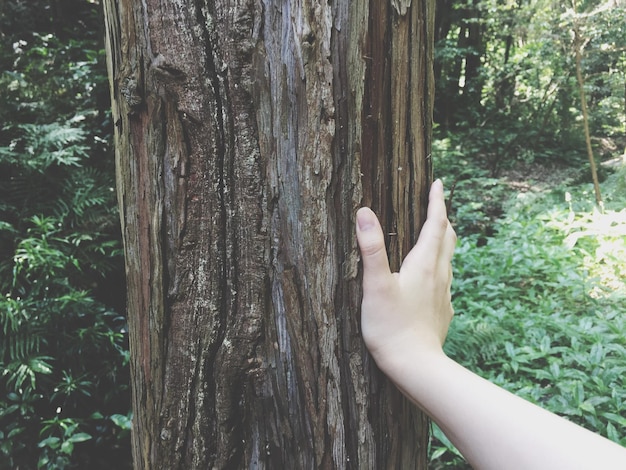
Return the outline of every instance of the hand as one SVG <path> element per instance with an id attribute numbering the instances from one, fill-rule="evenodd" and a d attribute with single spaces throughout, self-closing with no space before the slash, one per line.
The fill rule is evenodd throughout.
<path id="1" fill-rule="evenodd" d="M 357 213 L 357 239 L 361 252 L 364 270 L 363 281 L 363 297 L 361 313 L 362 334 L 367 347 L 380 368 L 394 381 L 401 379 L 403 364 L 413 361 L 425 353 L 443 353 L 442 348 L 453 313 L 451 302 L 450 287 L 452 278 L 451 261 L 456 241 L 456 235 L 447 218 L 441 180 L 436 180 L 431 187 L 427 219 L 419 236 L 418 242 L 404 259 L 399 273 L 391 273 L 385 247 L 383 233 L 376 215 L 369 208 L 361 208 Z"/>
<path id="2" fill-rule="evenodd" d="M 623 469 L 626 461 L 626 449 L 569 421 L 525 401 L 464 368 L 444 354 L 442 348 L 453 313 L 450 296 L 451 262 L 456 236 L 447 219 L 441 181 L 436 181 L 431 188 L 427 218 L 417 243 L 404 260 L 399 273 L 392 274 L 389 267 L 381 227 L 374 213 L 365 207 L 357 212 L 357 236 L 364 265 L 362 315 L 362 333 L 366 344 L 377 364 L 408 398 L 430 416 L 465 457 L 472 467 L 478 469 L 608 469 Z"/>

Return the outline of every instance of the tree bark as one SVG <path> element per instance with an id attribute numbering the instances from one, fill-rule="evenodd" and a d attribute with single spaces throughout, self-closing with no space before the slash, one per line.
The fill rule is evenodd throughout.
<path id="1" fill-rule="evenodd" d="M 430 0 L 325 2 L 256 0 L 105 0 L 106 39 L 115 132 L 118 188 L 126 262 L 133 399 L 133 461 L 136 469 L 277 468 L 426 468 L 428 421 L 382 376 L 364 348 L 359 331 L 360 278 L 358 252 L 354 236 L 354 214 L 359 205 L 372 205 L 384 223 L 394 267 L 413 244 L 423 220 L 430 175 L 434 2 Z"/>
<path id="2" fill-rule="evenodd" d="M 584 42 L 580 35 L 579 26 L 575 25 L 573 30 L 574 34 L 574 39 L 573 44 L 575 51 L 575 57 L 576 75 L 581 101 L 581 110 L 582 114 L 586 148 L 594 187 L 594 192 L 597 206 L 602 208 L 603 204 L 601 194 L 598 176 L 591 141 L 589 126 L 588 111 L 585 90 L 585 84 L 582 72 L 582 51 L 584 47 Z M 574 2 L 574 11 L 576 11 L 576 6 Z"/>
<path id="3" fill-rule="evenodd" d="M 435 100 L 434 107 L 434 119 L 443 130 L 451 129 L 457 124 L 458 118 L 457 113 L 461 90 L 460 81 L 464 57 L 457 53 L 452 56 L 448 52 L 434 61 L 433 67 L 434 71 Z M 446 41 L 451 31 L 458 29 L 457 38 L 457 49 L 462 48 L 465 40 L 466 28 L 463 15 L 464 10 L 453 8 L 455 0 L 439 0 L 437 4 L 435 20 L 434 40 L 436 44 Z M 449 46 L 443 45 L 444 50 L 448 50 Z"/>
<path id="4" fill-rule="evenodd" d="M 464 77 L 464 83 L 461 98 L 462 103 L 461 108 L 476 111 L 480 109 L 484 77 L 481 76 L 480 70 L 485 52 L 485 46 L 483 36 L 482 13 L 481 11 L 480 0 L 472 0 L 465 10 L 466 35 L 463 39 L 463 46 L 466 50 L 465 56 Z"/>

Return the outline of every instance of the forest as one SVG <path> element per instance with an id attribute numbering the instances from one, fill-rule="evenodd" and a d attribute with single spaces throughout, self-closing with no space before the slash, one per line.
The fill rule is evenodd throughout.
<path id="1" fill-rule="evenodd" d="M 626 145 L 626 4 L 620 0 L 438 0 L 435 22 L 433 167 L 435 175 L 445 182 L 450 217 L 458 235 L 452 288 L 455 316 L 445 347 L 450 356 L 489 380 L 622 445 L 626 445 Z M 97 0 L 0 1 L 0 367 L 0 469 L 131 468 L 129 351 L 125 312 L 124 264 L 116 196 L 113 133 L 105 55 L 102 4 Z M 429 452 L 432 469 L 470 468 L 442 432 L 433 424 Z"/>

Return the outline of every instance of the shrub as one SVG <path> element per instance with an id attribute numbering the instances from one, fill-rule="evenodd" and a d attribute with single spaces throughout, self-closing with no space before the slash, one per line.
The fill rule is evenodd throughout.
<path id="1" fill-rule="evenodd" d="M 626 339 L 626 274 L 623 264 L 626 254 L 626 210 L 611 210 L 623 203 L 615 198 L 604 213 L 593 209 L 593 188 L 582 186 L 569 189 L 559 188 L 548 194 L 526 194 L 510 205 L 504 217 L 495 223 L 493 236 L 480 246 L 477 234 L 460 238 L 454 261 L 453 301 L 456 314 L 445 346 L 448 354 L 473 371 L 524 398 L 621 444 L 626 445 Z M 436 428 L 433 441 L 433 466 L 441 468 L 468 468 L 452 445 Z M 604 188 L 611 194 L 611 179 Z"/>
<path id="2" fill-rule="evenodd" d="M 113 158 L 108 144 L 110 119 L 99 103 L 100 89 L 107 93 L 102 52 L 91 39 L 61 41 L 53 35 L 18 31 L 19 37 L 4 42 L 0 52 L 0 63 L 6 71 L 0 74 L 0 117 L 3 123 L 0 135 L 0 469 L 130 468 L 128 351 L 125 321 L 122 315 L 125 295 L 120 237 L 113 187 Z"/>

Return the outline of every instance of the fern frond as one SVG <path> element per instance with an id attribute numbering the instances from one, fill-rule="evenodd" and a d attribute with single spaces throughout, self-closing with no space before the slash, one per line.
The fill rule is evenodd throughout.
<path id="1" fill-rule="evenodd" d="M 504 346 L 502 338 L 506 338 L 500 325 L 481 319 L 472 318 L 465 315 L 457 315 L 452 324 L 445 343 L 445 350 L 450 356 L 455 358 L 464 364 L 472 364 L 487 361 L 499 355 Z"/>
<path id="2" fill-rule="evenodd" d="M 0 360 L 5 364 L 10 362 L 19 361 L 38 352 L 41 344 L 41 335 L 31 329 L 30 318 L 26 310 L 18 300 L 8 298 L 2 302 L 2 312 L 0 312 L 0 323 L 2 328 L 2 332 L 0 344 Z"/>
<path id="3" fill-rule="evenodd" d="M 20 124 L 15 128 L 22 133 L 12 140 L 9 146 L 0 147 L 0 163 L 7 163 L 12 166 L 25 167 L 38 172 L 43 172 L 53 165 L 64 166 L 79 166 L 82 160 L 87 156 L 86 133 L 82 128 L 71 122 L 55 122 L 48 124 Z"/>
<path id="4" fill-rule="evenodd" d="M 17 391 L 22 389 L 28 381 L 31 390 L 36 388 L 36 374 L 48 375 L 52 373 L 52 366 L 48 363 L 52 358 L 48 356 L 32 357 L 13 361 L 5 366 L 4 373 L 7 378 L 7 384 Z"/>
<path id="5" fill-rule="evenodd" d="M 109 227 L 117 223 L 117 214 L 113 187 L 114 183 L 110 180 L 110 176 L 93 167 L 83 167 L 72 171 L 62 183 L 61 194 L 58 199 L 55 213 L 60 216 L 69 217 L 70 226 L 87 228 L 89 233 L 95 230 L 102 230 L 102 227 Z"/>
<path id="6" fill-rule="evenodd" d="M 32 125 L 36 130 L 37 135 L 41 136 L 42 147 L 55 148 L 61 148 L 70 144 L 84 142 L 85 138 L 85 131 L 79 127 L 73 127 L 67 124 L 53 123 L 46 125 Z"/>

